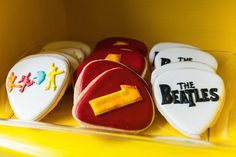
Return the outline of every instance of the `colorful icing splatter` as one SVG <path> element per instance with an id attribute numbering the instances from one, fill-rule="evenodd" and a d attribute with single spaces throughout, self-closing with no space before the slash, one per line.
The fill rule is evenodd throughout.
<path id="1" fill-rule="evenodd" d="M 19 85 L 15 84 L 15 80 L 17 79 L 17 75 L 16 77 L 13 71 L 8 78 L 7 87 L 9 92 L 10 92 L 14 89 L 12 88 L 21 88 L 21 85 Z"/>
<path id="2" fill-rule="evenodd" d="M 32 80 L 30 80 L 31 73 L 30 72 L 26 75 L 22 75 L 21 80 L 17 82 L 19 83 L 23 83 L 21 86 L 21 87 L 19 91 L 22 93 L 23 93 L 26 87 L 28 87 L 32 86 L 35 82 Z"/>
<path id="3" fill-rule="evenodd" d="M 64 73 L 64 70 L 59 70 L 58 72 L 58 67 L 56 67 L 54 63 L 51 65 L 51 70 L 48 74 L 47 77 L 48 75 L 49 80 L 47 86 L 46 85 L 45 90 L 50 90 L 50 89 L 52 85 L 52 89 L 55 91 L 57 87 L 56 82 L 55 80 L 57 75 Z"/>
<path id="4" fill-rule="evenodd" d="M 46 75 L 45 71 L 37 71 L 36 76 L 32 79 L 36 80 L 36 84 L 39 85 L 43 82 L 44 82 L 45 78 L 46 80 Z"/>

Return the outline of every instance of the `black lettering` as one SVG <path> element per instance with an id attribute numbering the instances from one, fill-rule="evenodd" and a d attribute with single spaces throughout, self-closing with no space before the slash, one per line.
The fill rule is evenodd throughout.
<path id="1" fill-rule="evenodd" d="M 172 101 L 171 89 L 170 86 L 169 86 L 165 84 L 161 85 L 159 85 L 162 97 L 162 105 L 167 104 L 168 104 L 172 103 L 173 99 Z"/>
<path id="2" fill-rule="evenodd" d="M 167 58 L 161 58 L 161 66 L 162 66 L 166 64 L 171 63 L 171 60 Z"/>
<path id="3" fill-rule="evenodd" d="M 172 96 L 172 97 L 174 104 L 179 104 L 181 102 L 178 100 L 179 98 L 177 94 L 179 94 L 179 91 L 178 90 L 173 90 L 172 92 L 171 90 Z"/>
<path id="4" fill-rule="evenodd" d="M 185 91 L 188 95 L 189 100 L 188 98 L 189 102 L 189 107 L 197 106 L 196 105 L 194 102 L 193 96 L 194 90 L 192 89 L 188 89 L 190 90 L 185 90 Z"/>
<path id="5" fill-rule="evenodd" d="M 202 90 L 201 88 L 202 97 L 204 101 L 205 102 L 210 101 L 209 97 L 208 96 L 208 89 L 207 88 L 203 88 Z"/>
<path id="6" fill-rule="evenodd" d="M 189 101 L 185 93 L 185 91 L 180 91 L 180 102 L 181 104 L 185 104 L 189 103 Z"/>
<path id="7" fill-rule="evenodd" d="M 194 93 L 196 101 L 197 102 L 204 102 L 204 99 L 202 98 L 200 98 L 199 94 L 198 89 L 194 89 Z"/>
<path id="8" fill-rule="evenodd" d="M 155 51 L 154 54 L 153 63 L 152 61 L 152 66 L 154 66 L 155 60 L 156 57 L 159 52 L 160 51 Z"/>
<path id="9" fill-rule="evenodd" d="M 184 82 L 180 82 L 176 84 L 179 85 L 181 90 L 184 89 L 183 86 L 185 83 Z"/>
<path id="10" fill-rule="evenodd" d="M 190 86 L 190 88 L 195 88 L 194 83 L 193 82 L 189 82 Z"/>
<path id="11" fill-rule="evenodd" d="M 210 96 L 211 94 L 210 100 L 213 101 L 218 101 L 219 99 L 219 95 L 217 93 L 218 89 L 217 88 L 213 88 L 209 90 Z"/>
<path id="12" fill-rule="evenodd" d="M 179 61 L 179 62 L 186 61 L 192 61 L 192 58 L 190 58 L 178 57 Z"/>

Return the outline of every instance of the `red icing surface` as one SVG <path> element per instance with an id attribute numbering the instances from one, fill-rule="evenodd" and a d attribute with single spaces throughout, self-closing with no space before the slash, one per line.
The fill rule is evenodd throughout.
<path id="1" fill-rule="evenodd" d="M 112 54 L 120 54 L 122 55 L 121 59 L 121 63 L 124 64 L 135 71 L 137 73 L 140 75 L 142 75 L 146 65 L 145 66 L 145 61 L 144 56 L 139 53 L 138 52 L 134 50 L 130 51 L 118 49 L 110 49 L 106 50 L 102 50 L 94 52 L 90 57 L 81 64 L 79 65 L 74 74 L 74 82 L 76 82 L 81 72 L 86 65 L 90 62 L 94 60 L 101 59 L 105 59 L 107 55 L 111 53 Z"/>
<path id="2" fill-rule="evenodd" d="M 131 71 L 127 69 L 116 68 L 110 70 L 102 75 L 86 92 L 81 98 L 78 102 L 77 106 L 75 108 L 74 114 L 80 121 L 91 124 L 95 125 L 102 126 L 119 129 L 135 131 L 136 130 L 140 130 L 145 128 L 152 122 L 153 116 L 153 106 L 152 99 L 147 89 L 145 84 L 141 78 L 137 77 L 137 75 Z M 133 86 L 137 86 L 142 97 L 143 97 L 143 101 L 137 102 L 115 110 L 109 112 L 98 116 L 95 116 L 91 107 L 88 101 L 120 90 L 120 84 L 132 85 Z"/>
<path id="3" fill-rule="evenodd" d="M 87 87 L 87 85 L 99 75 L 104 72 L 110 69 L 119 67 L 122 68 L 127 68 L 121 64 L 112 61 L 102 60 L 96 60 L 94 61 L 89 63 L 84 69 L 83 74 L 81 73 L 80 87 L 79 91 L 81 92 L 82 91 Z"/>
<path id="4" fill-rule="evenodd" d="M 108 38 L 103 40 L 98 43 L 97 44 L 95 48 L 95 52 L 97 50 L 102 50 L 113 47 L 126 48 L 135 49 L 142 53 L 142 54 L 146 56 L 148 52 L 148 48 L 147 47 L 143 42 L 133 39 L 121 37 L 110 37 L 112 38 Z M 118 41 L 125 42 L 129 44 L 127 45 L 118 45 L 114 46 L 112 45 Z"/>

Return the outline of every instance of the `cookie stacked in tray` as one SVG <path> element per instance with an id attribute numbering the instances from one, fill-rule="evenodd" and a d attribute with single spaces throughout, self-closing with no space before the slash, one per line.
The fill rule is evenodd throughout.
<path id="1" fill-rule="evenodd" d="M 88 59 L 84 63 L 80 65 L 75 72 L 74 77 L 75 86 L 73 114 L 74 118 L 83 126 L 87 127 L 107 129 L 109 130 L 127 132 L 132 132 L 136 133 L 142 131 L 150 126 L 154 118 L 155 113 L 154 104 L 146 82 L 142 78 L 146 75 L 146 71 L 148 66 L 146 59 L 147 52 L 147 47 L 141 42 L 133 39 L 123 38 L 108 38 L 98 43 L 94 51 Z"/>
<path id="2" fill-rule="evenodd" d="M 149 61 L 152 66 L 151 82 L 155 103 L 159 111 L 173 127 L 189 137 L 198 138 L 201 133 L 214 124 L 223 106 L 225 95 L 224 84 L 221 78 L 216 74 L 217 66 L 217 60 L 210 54 L 190 45 L 187 45 L 179 43 L 159 43 L 152 48 L 149 55 Z"/>

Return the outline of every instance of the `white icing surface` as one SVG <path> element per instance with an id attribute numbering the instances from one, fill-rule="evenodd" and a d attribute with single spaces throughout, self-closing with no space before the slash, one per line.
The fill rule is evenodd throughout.
<path id="1" fill-rule="evenodd" d="M 149 54 L 149 63 L 152 65 L 154 62 L 155 57 L 155 53 L 158 52 L 158 53 L 163 50 L 171 48 L 184 47 L 188 48 L 199 49 L 193 46 L 181 43 L 173 42 L 161 42 L 157 44 L 152 47 Z"/>
<path id="2" fill-rule="evenodd" d="M 207 71 L 212 72 L 214 73 L 215 71 L 208 65 L 203 63 L 197 62 L 185 61 L 187 62 L 180 62 L 167 64 L 160 67 L 154 70 L 151 75 L 151 84 L 154 84 L 156 78 L 160 76 L 161 74 L 166 72 L 169 71 L 180 69 L 196 69 L 203 70 Z"/>
<path id="3" fill-rule="evenodd" d="M 215 70 L 216 70 L 218 65 L 216 60 L 213 56 L 206 52 L 200 50 L 194 49 L 186 48 L 180 47 L 182 48 L 171 48 L 163 50 L 158 53 L 155 58 L 154 65 L 155 63 L 155 68 L 159 68 L 162 64 L 163 57 L 169 59 L 171 63 L 180 62 L 179 57 L 182 57 L 186 59 L 189 58 L 187 59 L 191 58 L 191 61 L 199 62 L 204 63 L 210 66 Z"/>
<path id="4" fill-rule="evenodd" d="M 43 54 L 49 56 L 54 56 L 62 58 L 65 60 L 67 60 L 68 63 L 71 67 L 72 73 L 76 70 L 79 64 L 78 60 L 74 57 L 67 53 L 65 53 L 57 51 L 41 51 L 40 54 Z"/>
<path id="5" fill-rule="evenodd" d="M 158 109 L 171 125 L 184 134 L 188 136 L 195 137 L 200 134 L 204 132 L 215 120 L 220 110 L 222 109 L 225 95 L 224 85 L 222 79 L 216 74 L 211 72 L 195 69 L 178 69 L 180 70 L 170 71 L 166 72 L 156 78 L 153 88 L 155 102 Z M 196 106 L 189 107 L 189 103 L 183 104 L 178 104 L 180 103 L 174 104 L 173 102 L 169 104 L 162 104 L 163 101 L 161 91 L 159 85 L 162 84 L 166 84 L 170 86 L 172 91 L 175 90 L 180 90 L 180 86 L 176 84 L 180 82 L 193 82 L 195 87 L 198 89 L 207 88 L 207 89 L 216 88 L 218 89 L 217 93 L 220 97 L 218 101 L 196 102 L 195 96 L 194 99 Z M 201 97 L 201 93 L 199 92 L 199 93 Z"/>
<path id="6" fill-rule="evenodd" d="M 80 49 L 70 48 L 64 48 L 66 49 L 62 49 L 56 50 L 60 52 L 66 53 L 74 57 L 78 60 L 79 64 L 80 64 L 84 61 L 85 57 L 83 53 Z"/>
<path id="7" fill-rule="evenodd" d="M 7 90 L 8 95 L 11 106 L 15 114 L 19 119 L 26 120 L 36 120 L 43 117 L 44 115 L 56 105 L 55 102 L 62 97 L 63 93 L 63 89 L 65 89 L 68 84 L 69 74 L 69 67 L 65 58 L 63 60 L 63 56 L 59 57 L 47 55 L 34 55 L 26 57 L 13 66 L 9 73 L 7 77 L 6 84 L 7 86 L 8 82 L 8 78 L 12 71 L 17 77 L 15 84 L 20 80 L 22 75 L 26 75 L 31 72 L 30 78 L 32 81 L 38 71 L 45 71 L 46 75 L 46 79 L 39 85 L 35 83 L 31 87 L 26 87 L 23 93 L 19 92 L 19 88 L 15 88 L 10 92 Z M 53 62 L 57 68 L 58 66 L 58 71 L 63 70 L 65 72 L 56 76 L 56 83 L 57 87 L 54 92 L 52 88 L 46 92 L 45 88 L 48 83 L 49 78 L 47 75 L 51 70 L 51 65 Z"/>
<path id="8" fill-rule="evenodd" d="M 91 53 L 91 50 L 89 46 L 84 43 L 76 41 L 54 41 L 56 42 L 51 42 L 45 45 L 42 49 L 42 51 L 52 51 L 60 49 L 71 48 L 79 49 L 82 50 L 82 51 L 87 58 Z"/>

